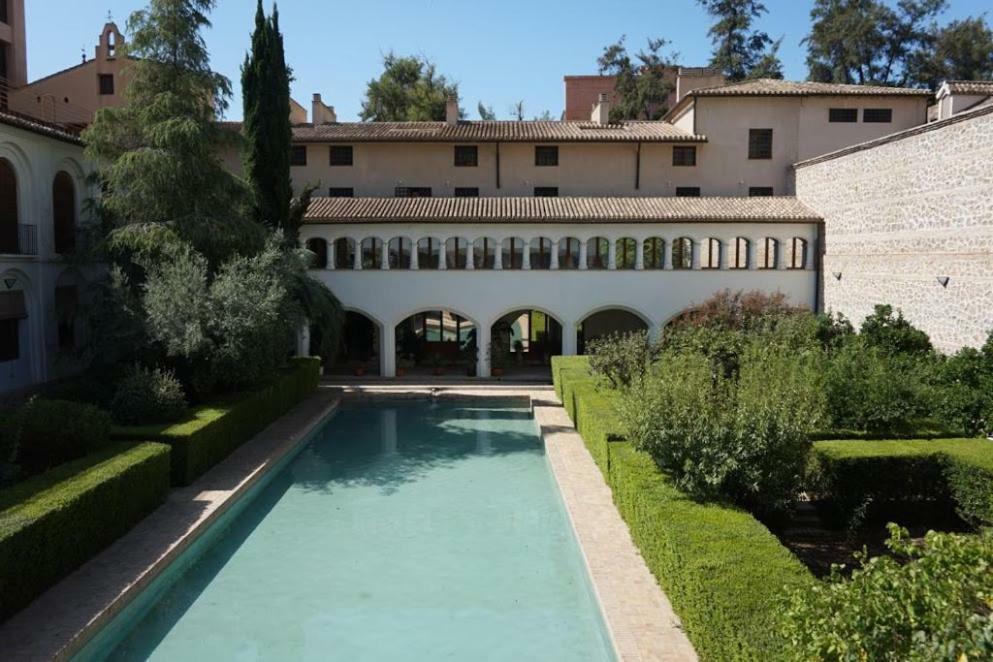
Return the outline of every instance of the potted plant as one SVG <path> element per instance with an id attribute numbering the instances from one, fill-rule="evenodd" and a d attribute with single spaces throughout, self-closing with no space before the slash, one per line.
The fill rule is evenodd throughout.
<path id="1" fill-rule="evenodd" d="M 433 369 L 433 374 L 436 376 L 440 376 L 445 374 L 445 369 L 442 357 L 440 354 L 434 353 L 431 358 Z"/>
<path id="2" fill-rule="evenodd" d="M 405 376 L 410 369 L 414 367 L 415 363 L 411 357 L 407 356 L 399 358 L 397 362 L 396 374 L 399 378 Z"/>
<path id="3" fill-rule="evenodd" d="M 353 374 L 358 377 L 364 376 L 366 370 L 366 366 L 365 362 L 357 360 L 353 360 L 351 364 L 353 370 Z"/>
<path id="4" fill-rule="evenodd" d="M 524 360 L 524 348 L 522 340 L 516 340 L 513 345 L 516 358 L 518 364 L 523 364 Z"/>
<path id="5" fill-rule="evenodd" d="M 500 378 L 504 375 L 507 363 L 507 353 L 501 347 L 501 345 L 491 342 L 489 346 L 489 350 L 491 367 L 491 375 L 496 378 Z"/>

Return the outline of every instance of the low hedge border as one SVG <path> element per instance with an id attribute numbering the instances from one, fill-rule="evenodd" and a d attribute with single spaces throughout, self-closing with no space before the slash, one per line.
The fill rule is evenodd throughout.
<path id="1" fill-rule="evenodd" d="M 985 439 L 961 439 L 873 440 L 816 441 L 812 463 L 811 487 L 822 504 L 823 511 L 837 525 L 849 525 L 858 514 L 871 518 L 884 516 L 896 509 L 916 508 L 924 504 L 955 511 L 964 521 L 975 527 L 993 525 L 993 442 Z"/>
<path id="2" fill-rule="evenodd" d="M 316 389 L 320 378 L 320 359 L 316 357 L 298 357 L 268 386 L 249 392 L 228 396 L 217 402 L 194 408 L 187 419 L 176 423 L 152 426 L 131 426 L 114 428 L 113 436 L 117 439 L 158 441 L 172 446 L 171 461 L 172 484 L 179 486 L 187 485 L 230 454 L 234 450 L 285 413 Z"/>
<path id="3" fill-rule="evenodd" d="M 552 359 L 555 387 L 595 461 L 604 473 L 616 504 L 648 566 L 668 596 L 701 659 L 726 661 L 782 659 L 786 643 L 779 634 L 778 618 L 788 590 L 816 580 L 767 528 L 745 511 L 728 505 L 695 502 L 675 488 L 649 457 L 621 440 L 612 393 L 597 390 L 582 357 L 557 357 Z"/>
<path id="4" fill-rule="evenodd" d="M 0 492 L 0 621 L 24 607 L 50 586 L 79 566 L 126 532 L 164 501 L 169 491 L 169 446 L 155 443 L 115 443 L 83 458 L 67 463 L 8 488 Z"/>

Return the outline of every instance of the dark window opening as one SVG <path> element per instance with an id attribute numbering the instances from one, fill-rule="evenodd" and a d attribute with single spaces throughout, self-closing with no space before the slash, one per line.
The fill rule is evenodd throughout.
<path id="1" fill-rule="evenodd" d="M 766 197 L 773 196 L 774 192 L 773 187 L 749 187 L 749 197 Z"/>
<path id="2" fill-rule="evenodd" d="M 772 159 L 772 151 L 773 129 L 749 129 L 749 146 L 748 159 Z"/>
<path id="3" fill-rule="evenodd" d="M 111 74 L 99 74 L 99 91 L 100 95 L 115 95 L 115 89 L 114 76 Z"/>
<path id="4" fill-rule="evenodd" d="M 454 197 L 479 197 L 479 187 L 456 187 L 454 190 Z"/>
<path id="5" fill-rule="evenodd" d="M 432 191 L 431 187 L 395 187 L 395 197 L 408 198 L 417 198 L 432 197 Z"/>
<path id="6" fill-rule="evenodd" d="M 558 197 L 559 193 L 558 187 L 534 187 L 534 197 Z"/>
<path id="7" fill-rule="evenodd" d="M 54 248 L 56 253 L 62 255 L 70 254 L 75 250 L 76 236 L 75 190 L 72 178 L 65 171 L 61 171 L 56 174 L 53 184 L 53 212 Z"/>
<path id="8" fill-rule="evenodd" d="M 673 146 L 673 153 L 672 166 L 696 166 L 696 146 Z"/>
<path id="9" fill-rule="evenodd" d="M 0 362 L 14 361 L 20 358 L 19 345 L 19 319 L 2 319 L 0 322 Z"/>
<path id="10" fill-rule="evenodd" d="M 535 146 L 535 166 L 559 166 L 559 157 L 558 146 Z"/>
<path id="11" fill-rule="evenodd" d="M 291 150 L 290 161 L 291 166 L 307 166 L 307 148 L 304 144 L 298 146 L 292 146 Z"/>
<path id="12" fill-rule="evenodd" d="M 829 108 L 829 122 L 836 123 L 854 123 L 858 121 L 858 109 L 854 108 Z"/>
<path id="13" fill-rule="evenodd" d="M 863 122 L 868 123 L 892 123 L 892 109 L 886 108 L 867 108 L 863 110 Z"/>
<path id="14" fill-rule="evenodd" d="M 474 167 L 478 166 L 478 150 L 477 146 L 471 145 L 456 145 L 454 148 L 454 165 L 458 167 Z"/>
<path id="15" fill-rule="evenodd" d="M 75 322 L 78 305 L 78 289 L 74 286 L 57 286 L 55 290 L 55 301 L 58 323 L 57 328 L 58 346 L 61 351 L 73 351 L 76 347 L 76 339 Z"/>
<path id="16" fill-rule="evenodd" d="M 353 146 L 330 146 L 330 157 L 329 162 L 331 166 L 353 166 Z"/>
<path id="17" fill-rule="evenodd" d="M 8 4 L 8 0 L 0 0 L 0 21 L 6 24 L 9 23 Z"/>
<path id="18" fill-rule="evenodd" d="M 701 191 L 700 187 L 676 187 L 676 197 L 701 197 Z"/>
<path id="19" fill-rule="evenodd" d="M 329 197 L 336 198 L 349 198 L 354 197 L 354 189 L 351 187 L 330 187 L 329 190 Z"/>

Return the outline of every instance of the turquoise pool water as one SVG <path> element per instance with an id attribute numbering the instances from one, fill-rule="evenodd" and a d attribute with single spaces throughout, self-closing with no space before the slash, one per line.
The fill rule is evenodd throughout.
<path id="1" fill-rule="evenodd" d="M 119 660 L 387 660 L 588 661 L 613 660 L 613 654 L 566 515 L 529 410 L 515 407 L 414 402 L 379 405 L 346 405 L 223 526 L 223 533 L 206 538 L 159 581 L 145 601 L 137 601 L 80 657 Z"/>

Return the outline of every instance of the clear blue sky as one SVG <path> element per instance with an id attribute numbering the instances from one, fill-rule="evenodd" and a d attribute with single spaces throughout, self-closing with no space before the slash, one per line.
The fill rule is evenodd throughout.
<path id="1" fill-rule="evenodd" d="M 397 1 L 283 0 L 279 4 L 288 60 L 294 70 L 293 96 L 307 108 L 313 92 L 321 92 L 326 102 L 336 107 L 340 120 L 356 120 L 367 81 L 380 73 L 382 53 L 420 54 L 436 62 L 439 71 L 459 83 L 463 105 L 473 118 L 478 100 L 492 106 L 500 118 L 508 117 L 511 104 L 523 99 L 528 116 L 548 110 L 557 118 L 564 106 L 563 74 L 596 73 L 596 59 L 604 47 L 625 33 L 635 50 L 649 37 L 660 36 L 670 39 L 684 66 L 705 65 L 711 49 L 706 34 L 710 20 L 694 1 L 571 0 L 566 1 L 506 0 L 498 4 L 431 0 Z M 122 31 L 130 12 L 142 6 L 142 0 L 27 0 L 29 76 L 32 80 L 78 63 L 84 46 L 90 58 L 109 9 Z M 207 38 L 214 68 L 231 79 L 236 91 L 228 116 L 233 120 L 241 117 L 240 70 L 253 25 L 255 0 L 219 0 Z M 804 79 L 806 71 L 801 40 L 808 31 L 811 0 L 765 0 L 769 11 L 757 24 L 775 38 L 784 37 L 781 53 L 787 78 Z M 942 21 L 992 10 L 989 0 L 953 0 Z"/>

